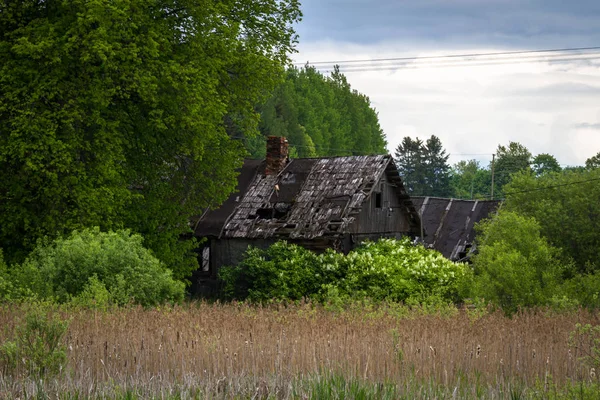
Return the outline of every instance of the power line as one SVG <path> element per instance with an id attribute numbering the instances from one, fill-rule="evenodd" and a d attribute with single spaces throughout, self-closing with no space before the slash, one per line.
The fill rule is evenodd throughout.
<path id="1" fill-rule="evenodd" d="M 310 62 L 304 63 L 298 62 L 292 64 L 294 65 L 303 65 L 307 64 L 311 65 L 315 65 L 351 63 L 374 62 L 405 61 L 412 61 L 428 59 L 462 58 L 471 57 L 481 57 L 490 56 L 511 55 L 534 54 L 546 53 L 565 52 L 600 50 L 600 46 L 595 47 L 577 47 L 573 48 L 551 49 L 534 50 L 512 51 L 500 52 L 478 53 L 455 54 L 436 56 L 419 56 L 405 57 L 385 58 L 363 59 L 328 61 L 320 61 L 309 63 Z"/>
<path id="2" fill-rule="evenodd" d="M 493 60 L 465 60 L 455 63 L 431 63 L 411 64 L 389 65 L 382 65 L 349 67 L 340 66 L 340 71 L 344 73 L 363 72 L 369 72 L 386 71 L 404 69 L 446 68 L 467 67 L 492 66 L 514 64 L 524 64 L 537 62 L 558 63 L 564 63 L 578 61 L 588 61 L 600 59 L 600 54 L 591 54 L 586 57 L 565 58 L 555 59 L 546 59 L 542 58 L 523 60 L 516 59 L 512 60 L 501 60 L 497 61 Z M 331 72 L 333 69 L 319 69 L 320 72 Z"/>
<path id="3" fill-rule="evenodd" d="M 579 184 L 587 183 L 596 181 L 600 181 L 600 178 L 591 178 L 593 179 L 584 180 L 580 181 L 570 182 L 562 184 L 553 185 L 541 187 L 516 191 L 505 192 L 503 193 L 505 197 L 508 195 L 526 193 L 545 190 L 568 186 Z M 484 197 L 490 197 L 489 195 Z"/>

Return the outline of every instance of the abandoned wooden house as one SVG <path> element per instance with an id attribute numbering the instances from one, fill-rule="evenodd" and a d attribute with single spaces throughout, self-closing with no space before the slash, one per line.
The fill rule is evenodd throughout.
<path id="1" fill-rule="evenodd" d="M 288 141 L 280 137 L 268 137 L 266 160 L 246 160 L 239 174 L 237 192 L 232 194 L 221 207 L 206 213 L 195 222 L 194 233 L 197 238 L 206 239 L 199 250 L 200 269 L 193 280 L 215 279 L 219 266 L 238 264 L 249 245 L 264 248 L 278 240 L 284 239 L 314 250 L 335 249 L 347 252 L 366 239 L 377 239 L 383 237 L 419 236 L 420 222 L 418 214 L 403 186 L 402 180 L 390 155 L 333 157 L 329 158 L 288 159 Z"/>
<path id="2" fill-rule="evenodd" d="M 447 258 L 453 261 L 466 261 L 474 249 L 475 244 L 474 240 L 476 235 L 475 224 L 495 212 L 500 204 L 499 200 L 467 200 L 432 197 L 411 197 L 412 203 L 422 217 L 424 235 L 423 239 L 426 246 L 439 251 Z"/>

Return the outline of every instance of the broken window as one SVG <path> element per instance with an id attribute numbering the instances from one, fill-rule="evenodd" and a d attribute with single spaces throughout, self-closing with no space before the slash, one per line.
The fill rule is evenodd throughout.
<path id="1" fill-rule="evenodd" d="M 375 208 L 382 208 L 382 193 L 380 192 L 376 192 L 375 195 Z"/>
<path id="2" fill-rule="evenodd" d="M 204 272 L 209 272 L 210 270 L 210 247 L 205 247 L 202 249 L 202 253 L 201 270 Z"/>

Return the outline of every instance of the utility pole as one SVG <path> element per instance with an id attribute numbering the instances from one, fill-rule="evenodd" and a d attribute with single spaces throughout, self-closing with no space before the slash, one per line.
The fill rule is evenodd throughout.
<path id="1" fill-rule="evenodd" d="M 491 200 L 495 199 L 494 198 L 494 169 L 495 159 L 495 155 L 494 153 L 492 159 L 491 172 L 491 176 L 492 174 L 491 181 Z"/>
<path id="2" fill-rule="evenodd" d="M 470 199 L 473 200 L 474 183 L 474 178 L 473 176 L 471 184 Z"/>

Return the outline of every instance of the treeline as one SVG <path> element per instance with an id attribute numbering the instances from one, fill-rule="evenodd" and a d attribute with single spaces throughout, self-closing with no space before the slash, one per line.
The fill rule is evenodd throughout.
<path id="1" fill-rule="evenodd" d="M 586 160 L 585 167 L 570 167 L 562 168 L 554 156 L 546 153 L 542 153 L 535 156 L 524 146 L 517 142 L 511 142 L 507 145 L 498 145 L 493 159 L 486 165 L 482 165 L 477 159 L 467 160 L 462 160 L 451 166 L 448 161 L 449 156 L 438 137 L 433 135 L 425 141 L 418 138 L 405 137 L 395 150 L 394 157 L 408 193 L 414 196 L 427 196 L 448 197 L 464 199 L 503 199 L 507 195 L 505 187 L 511 180 L 513 175 L 519 172 L 531 172 L 536 178 L 566 171 L 580 171 L 596 168 L 600 165 L 600 153 Z"/>
<path id="2" fill-rule="evenodd" d="M 478 245 L 479 254 L 474 258 L 474 273 L 477 278 L 473 287 L 473 294 L 498 304 L 507 311 L 514 311 L 521 307 L 547 305 L 561 308 L 582 306 L 600 308 L 600 208 L 600 168 L 594 167 L 590 161 L 588 168 L 570 169 L 539 174 L 534 169 L 524 169 L 511 176 L 510 182 L 504 186 L 505 199 L 499 212 L 480 226 Z"/>
<path id="3" fill-rule="evenodd" d="M 269 100 L 259 107 L 261 118 L 259 124 L 260 136 L 244 139 L 251 158 L 265 158 L 265 141 L 267 136 L 285 136 L 289 140 L 291 157 L 315 157 L 378 154 L 386 154 L 386 141 L 378 120 L 378 115 L 372 107 L 368 97 L 351 88 L 346 78 L 337 68 L 327 77 L 311 66 L 300 68 L 290 67 L 286 72 L 285 81 L 277 87 Z"/>
<path id="4" fill-rule="evenodd" d="M 232 137 L 232 132 L 244 131 L 248 136 L 259 134 L 257 104 L 264 104 L 282 80 L 298 39 L 293 27 L 301 18 L 300 4 L 295 0 L 192 2 L 114 0 L 109 2 L 71 1 L 5 1 L 0 3 L 0 210 L 0 245 L 6 266 L 0 260 L 0 299 L 10 291 L 15 297 L 33 295 L 63 299 L 77 297 L 86 285 L 100 293 L 105 289 L 117 298 L 133 296 L 130 287 L 151 288 L 128 278 L 162 276 L 176 295 L 159 298 L 179 298 L 180 285 L 172 285 L 171 278 L 184 283 L 198 267 L 195 242 L 191 237 L 190 218 L 218 206 L 236 189 L 237 173 L 246 152 L 240 141 Z M 83 248 L 101 243 L 104 252 L 80 255 L 90 263 L 83 276 L 68 261 L 69 255 L 58 252 L 63 240 L 72 240 Z M 82 233 L 96 227 L 103 233 L 113 232 L 132 237 L 136 243 L 114 247 L 111 242 Z M 124 253 L 135 254 L 143 246 L 153 254 L 131 268 L 107 262 L 107 251 L 111 260 L 128 259 Z M 51 282 L 34 282 L 37 275 L 21 273 L 31 266 L 57 277 Z M 78 278 L 78 286 L 64 287 L 68 273 Z"/>

